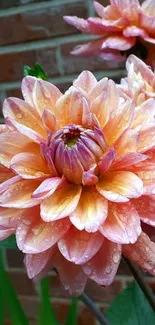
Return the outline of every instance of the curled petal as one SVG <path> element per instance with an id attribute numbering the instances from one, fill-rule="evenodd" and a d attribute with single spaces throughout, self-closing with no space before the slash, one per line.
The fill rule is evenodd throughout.
<path id="1" fill-rule="evenodd" d="M 48 222 L 52 221 L 66 217 L 74 211 L 77 205 L 80 198 L 81 192 L 81 186 L 76 185 L 72 184 L 66 184 L 63 184 L 63 186 L 57 189 L 50 197 L 45 199 L 41 204 L 41 216 L 44 221 Z"/>
<path id="2" fill-rule="evenodd" d="M 141 220 L 145 223 L 154 227 L 155 225 L 155 195 L 144 195 L 134 200 L 132 200 L 132 203 L 135 207 L 138 213 Z"/>
<path id="3" fill-rule="evenodd" d="M 138 213 L 134 207 L 130 202 L 125 202 L 127 203 L 119 203 L 121 204 L 114 203 L 110 203 L 109 208 L 108 217 L 100 228 L 101 233 L 108 239 L 114 242 L 122 244 L 133 243 L 136 241 L 141 232 L 140 221 L 140 219 Z"/>
<path id="4" fill-rule="evenodd" d="M 75 295 L 75 296 L 79 295 L 84 291 L 87 280 L 87 278 L 85 274 L 83 272 L 81 265 L 75 265 L 75 264 L 68 261 L 58 252 L 56 252 L 52 259 L 52 264 L 56 269 L 60 277 L 61 282 L 64 288 L 64 289 L 68 291 L 70 295 Z"/>
<path id="5" fill-rule="evenodd" d="M 41 157 L 41 156 L 30 153 L 19 153 L 12 158 L 11 162 L 11 166 L 10 166 L 13 171 L 23 178 L 28 179 L 39 178 L 44 176 L 48 176 L 49 172 L 48 166 L 45 162 Z"/>
<path id="6" fill-rule="evenodd" d="M 87 20 L 80 18 L 79 18 L 76 16 L 63 16 L 64 20 L 71 25 L 72 25 L 81 31 L 87 34 L 91 34 L 92 32 L 88 22 L 87 21 Z"/>
<path id="7" fill-rule="evenodd" d="M 77 99 L 75 103 L 73 105 L 70 112 L 71 119 L 74 124 L 83 125 L 85 125 L 87 120 L 87 116 L 89 113 L 89 107 L 88 102 L 85 97 L 80 97 L 82 98 Z"/>
<path id="8" fill-rule="evenodd" d="M 148 237 L 143 231 L 137 240 L 134 244 L 123 245 L 123 254 L 127 257 L 135 262 L 136 262 L 137 265 L 141 267 L 141 269 L 153 275 L 155 275 L 155 253 L 154 255 L 155 249 L 155 243 L 151 241 L 149 237 Z"/>
<path id="9" fill-rule="evenodd" d="M 98 252 L 93 258 L 83 265 L 83 270 L 86 275 L 93 280 L 99 284 L 102 285 L 106 286 L 111 284 L 112 283 L 118 268 L 120 262 L 121 256 L 121 246 L 108 240 L 105 238 L 103 243 L 99 251 Z"/>
<path id="10" fill-rule="evenodd" d="M 82 89 L 87 93 L 88 93 L 97 85 L 97 81 L 93 74 L 89 71 L 83 71 L 73 83 L 74 86 L 77 87 L 81 88 Z"/>
<path id="11" fill-rule="evenodd" d="M 105 173 L 109 168 L 111 165 L 116 155 L 116 152 L 114 148 L 112 147 L 110 147 L 108 151 L 102 156 L 98 164 L 99 169 L 101 174 Z"/>
<path id="12" fill-rule="evenodd" d="M 49 109 L 45 109 L 42 116 L 42 121 L 45 128 L 47 132 L 52 132 L 52 133 L 56 131 L 58 128 L 58 124 L 55 117 Z"/>
<path id="13" fill-rule="evenodd" d="M 51 263 L 52 254 L 53 255 L 55 250 L 55 246 L 53 246 L 53 247 L 43 252 L 36 254 L 26 254 L 25 257 L 24 262 L 27 272 L 28 276 L 30 279 L 38 277 L 38 275 L 42 273 L 47 267 L 48 267 L 50 270 L 52 261 Z M 46 274 L 47 274 L 47 270 L 46 269 Z M 49 267 L 48 266 L 49 264 Z"/>
<path id="14" fill-rule="evenodd" d="M 57 188 L 62 182 L 62 178 L 56 177 L 51 177 L 53 178 L 49 178 L 43 181 L 37 189 L 33 192 L 32 197 L 32 198 L 37 199 L 44 199 L 48 197 L 54 193 Z"/>
<path id="15" fill-rule="evenodd" d="M 106 174 L 103 178 L 99 180 L 98 184 L 96 186 L 97 190 L 106 198 L 111 201 L 116 202 L 125 202 L 129 201 L 130 198 L 135 198 L 140 197 L 143 193 L 143 183 L 141 179 L 136 175 L 133 173 L 129 171 L 118 171 L 114 172 L 110 172 Z"/>
<path id="16" fill-rule="evenodd" d="M 100 225 L 104 222 L 107 216 L 108 207 L 107 200 L 94 189 L 90 187 L 83 187 L 82 193 L 78 204 L 76 208 L 72 214 L 70 215 L 70 219 L 72 223 L 77 229 L 82 230 L 84 229 L 88 232 L 95 232 L 99 229 Z"/>
<path id="17" fill-rule="evenodd" d="M 72 226 L 67 233 L 63 238 L 59 240 L 58 245 L 58 247 L 62 255 L 68 260 L 76 264 L 81 264 L 85 263 L 93 257 L 97 252 L 100 248 L 102 244 L 104 239 L 102 235 L 98 232 L 96 232 L 92 234 L 87 233 L 85 230 L 80 231 L 78 230 L 73 226 Z"/>
<path id="18" fill-rule="evenodd" d="M 95 185 L 98 181 L 98 177 L 95 175 L 96 165 L 95 163 L 90 169 L 90 170 L 83 172 L 82 179 L 83 186 L 84 185 L 88 185 L 86 186 Z"/>
<path id="19" fill-rule="evenodd" d="M 30 253 L 34 254 L 39 253 L 45 251 L 54 245 L 68 230 L 70 226 L 70 223 L 68 219 L 59 220 L 54 222 L 47 223 L 43 221 L 40 217 L 40 209 L 38 205 L 36 208 L 26 209 L 25 214 L 21 219 L 18 225 L 16 232 L 16 236 L 17 244 L 20 250 L 21 250 L 25 253 Z"/>
<path id="20" fill-rule="evenodd" d="M 63 175 L 70 181 L 76 184 L 80 184 L 82 179 L 83 169 L 82 164 L 81 164 L 77 154 L 76 149 L 75 151 L 72 147 L 70 151 L 66 150 L 64 150 L 63 157 Z"/>
<path id="21" fill-rule="evenodd" d="M 22 90 L 23 96 L 26 102 L 35 107 L 39 114 L 41 117 L 43 112 L 45 108 L 49 109 L 53 114 L 55 111 L 55 106 L 56 102 L 61 95 L 62 97 L 62 94 L 57 87 L 50 83 L 46 81 L 39 79 L 35 77 L 28 76 L 23 79 L 22 84 Z"/>
<path id="22" fill-rule="evenodd" d="M 7 190 L 0 195 L 0 204 L 2 207 L 19 208 L 25 208 L 32 207 L 38 204 L 38 200 L 37 202 L 33 199 L 32 198 L 32 194 L 35 190 L 40 184 L 40 181 L 38 180 L 26 180 L 20 179 L 22 180 L 17 180 L 17 182 L 13 183 Z"/>
<path id="23" fill-rule="evenodd" d="M 101 47 L 103 50 L 107 48 L 120 50 L 121 51 L 125 51 L 129 49 L 135 45 L 136 41 L 136 37 L 114 36 L 110 36 L 103 40 L 102 47 Z"/>
<path id="24" fill-rule="evenodd" d="M 95 99 L 92 103 L 90 109 L 92 113 L 94 113 L 99 121 L 101 127 L 103 130 L 103 128 L 107 123 L 109 119 L 110 113 L 109 107 L 106 100 L 107 96 L 105 93 L 103 93 Z"/>
<path id="25" fill-rule="evenodd" d="M 149 84 L 150 84 L 153 79 L 154 75 L 153 71 L 141 60 L 135 56 L 134 55 L 130 55 L 127 60 L 126 63 L 126 67 L 129 74 L 131 70 L 131 79 L 129 79 L 129 87 L 131 82 L 131 88 L 132 86 L 133 80 L 136 78 L 133 78 L 134 74 L 138 74 L 140 70 L 140 72 L 145 81 Z"/>
<path id="26" fill-rule="evenodd" d="M 15 228 L 5 229 L 6 228 L 2 229 L 4 228 L 0 228 L 0 241 L 1 241 L 7 238 L 15 232 Z"/>

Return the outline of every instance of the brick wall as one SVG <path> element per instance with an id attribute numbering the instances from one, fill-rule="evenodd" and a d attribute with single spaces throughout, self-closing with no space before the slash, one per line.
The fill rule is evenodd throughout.
<path id="1" fill-rule="evenodd" d="M 94 14 L 92 0 L 54 0 L 41 2 L 41 0 L 0 0 L 0 100 L 1 106 L 4 99 L 8 96 L 21 97 L 20 85 L 23 74 L 23 65 L 27 64 L 31 66 L 38 62 L 42 65 L 50 81 L 56 84 L 63 92 L 70 86 L 71 82 L 82 70 L 87 69 L 94 72 L 97 78 L 107 76 L 118 81 L 124 74 L 124 69 L 123 64 L 110 63 L 91 58 L 87 59 L 72 57 L 69 53 L 75 44 L 80 44 L 91 38 L 78 32 L 77 30 L 63 21 L 62 15 L 76 15 L 85 18 Z M 23 255 L 19 251 L 13 250 L 5 250 L 6 266 L 26 313 L 31 321 L 31 325 L 36 325 L 35 320 L 37 308 L 37 295 L 40 288 L 27 278 L 23 265 Z M 100 306 L 101 310 L 105 309 L 116 295 L 120 292 L 123 287 L 131 281 L 132 277 L 126 266 L 122 263 L 114 283 L 109 288 L 102 288 L 91 282 L 87 286 L 87 292 L 94 301 Z M 51 294 L 53 298 L 54 307 L 60 322 L 63 323 L 65 318 L 70 300 L 60 288 L 59 281 L 56 275 L 51 273 L 50 277 L 51 283 Z M 79 301 L 79 314 L 78 325 L 97 325 L 91 314 L 83 304 Z M 155 283 L 151 277 L 148 277 L 149 282 L 155 290 Z M 103 4 L 108 4 L 108 1 L 99 0 Z M 0 109 L 0 117 L 2 122 L 2 114 Z"/>

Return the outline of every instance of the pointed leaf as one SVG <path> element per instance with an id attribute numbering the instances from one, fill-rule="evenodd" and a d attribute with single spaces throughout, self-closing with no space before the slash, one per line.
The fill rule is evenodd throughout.
<path id="1" fill-rule="evenodd" d="M 50 294 L 49 281 L 47 277 L 43 278 L 40 283 L 41 289 L 41 300 L 39 316 L 39 325 L 44 325 L 42 324 L 51 325 L 59 325 L 59 322 L 58 322 L 50 300 Z"/>
<path id="2" fill-rule="evenodd" d="M 77 305 L 78 299 L 77 297 L 73 297 L 72 300 L 71 305 L 68 312 L 66 320 L 65 325 L 77 325 Z"/>

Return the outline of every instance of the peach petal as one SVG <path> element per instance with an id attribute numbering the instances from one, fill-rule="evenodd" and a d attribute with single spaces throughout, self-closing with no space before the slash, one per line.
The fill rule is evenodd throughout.
<path id="1" fill-rule="evenodd" d="M 0 204 L 2 207 L 19 208 L 25 208 L 32 207 L 38 204 L 38 201 L 35 201 L 31 196 L 35 189 L 39 186 L 40 182 L 39 180 L 25 180 L 21 179 L 14 183 L 4 192 L 0 196 Z"/>
<path id="2" fill-rule="evenodd" d="M 134 243 L 137 239 L 141 232 L 140 221 L 140 219 L 138 213 L 134 207 L 130 202 L 125 202 L 127 203 L 121 203 L 119 204 L 115 203 L 111 203 L 109 206 L 109 210 L 108 217 L 100 228 L 100 232 L 108 239 L 114 242 L 122 244 Z"/>
<path id="3" fill-rule="evenodd" d="M 107 92 L 108 83 L 108 81 L 109 83 L 108 78 L 104 77 L 106 78 L 103 78 L 99 81 L 97 83 L 89 93 L 89 97 L 90 101 L 91 102 L 101 95 L 103 92 Z"/>
<path id="4" fill-rule="evenodd" d="M 142 29 L 137 27 L 138 26 L 130 26 L 126 27 L 123 31 L 123 35 L 128 38 L 129 37 L 139 37 L 143 38 L 147 37 L 148 34 L 145 32 L 146 31 Z"/>
<path id="5" fill-rule="evenodd" d="M 155 194 L 155 172 L 154 168 L 153 170 L 144 170 L 144 172 L 141 168 L 141 171 L 136 171 L 137 175 L 140 177 L 143 182 L 144 188 L 144 194 L 148 195 L 151 194 Z"/>
<path id="6" fill-rule="evenodd" d="M 123 245 L 123 254 L 128 258 L 134 261 L 140 268 L 146 272 L 151 273 L 149 274 L 155 275 L 155 243 L 151 241 L 149 237 L 148 237 L 143 231 L 137 240 L 134 244 L 131 244 Z"/>
<path id="7" fill-rule="evenodd" d="M 88 23 L 87 20 L 86 20 L 82 18 L 80 18 L 76 16 L 63 16 L 63 18 L 68 24 L 72 25 L 81 31 L 87 34 L 91 34 L 92 33 Z"/>
<path id="8" fill-rule="evenodd" d="M 155 195 L 144 195 L 134 200 L 132 200 L 132 203 L 135 207 L 138 213 L 141 220 L 145 223 L 152 226 L 155 226 Z"/>
<path id="9" fill-rule="evenodd" d="M 52 255 L 53 255 L 55 250 L 55 246 L 53 246 L 53 247 L 43 252 L 36 254 L 26 254 L 24 259 L 24 263 L 27 271 L 28 277 L 31 279 L 37 276 L 44 271 L 44 270 L 49 263 L 51 267 L 51 261 Z M 47 272 L 46 273 L 47 275 Z"/>
<path id="10" fill-rule="evenodd" d="M 28 179 L 33 179 L 42 177 L 46 176 L 47 177 L 49 173 L 48 165 L 46 163 L 42 158 L 41 156 L 30 153 L 19 153 L 12 158 L 10 168 L 16 173 L 23 178 Z"/>
<path id="11" fill-rule="evenodd" d="M 58 252 L 57 253 L 56 251 L 55 256 L 53 256 L 52 263 L 55 268 L 56 268 L 58 273 L 60 277 L 61 282 L 64 288 L 64 289 L 68 291 L 70 295 L 76 296 L 81 294 L 84 291 L 87 280 L 87 278 L 85 274 L 84 274 L 80 265 L 75 265 L 75 264 L 68 261 Z"/>
<path id="12" fill-rule="evenodd" d="M 9 130 L 5 124 L 0 124 L 0 134 L 7 132 L 9 132 Z"/>
<path id="13" fill-rule="evenodd" d="M 115 160 L 112 166 L 111 170 L 126 170 L 132 167 L 132 165 L 134 165 L 143 161 L 147 160 L 148 157 L 146 155 L 135 152 L 128 152 L 130 153 L 126 153 L 119 157 L 115 159 Z"/>
<path id="14" fill-rule="evenodd" d="M 14 173 L 9 169 L 2 165 L 0 165 L 0 184 L 9 179 L 10 177 L 11 179 L 14 175 Z"/>
<path id="15" fill-rule="evenodd" d="M 56 131 L 58 128 L 58 124 L 55 117 L 49 109 L 45 109 L 42 116 L 42 121 L 45 128 L 47 132 L 52 132 L 52 133 Z"/>
<path id="16" fill-rule="evenodd" d="M 25 213 L 25 209 L 8 208 L 6 208 L 0 207 L 0 227 L 13 228 L 15 229 L 20 219 L 23 215 Z"/>
<path id="17" fill-rule="evenodd" d="M 96 185 L 98 181 L 98 177 L 95 175 L 95 171 L 97 167 L 97 166 L 95 163 L 88 171 L 84 171 L 82 177 L 82 181 L 83 185 L 87 186 Z"/>
<path id="18" fill-rule="evenodd" d="M 31 129 L 42 137 L 46 137 L 46 133 L 43 127 L 42 122 L 39 115 L 35 109 L 27 103 L 24 101 L 20 99 L 12 97 L 10 97 L 4 101 L 3 109 L 3 113 L 5 118 L 9 118 L 14 121 L 16 122 L 13 126 L 20 125 L 27 127 L 25 128 Z"/>
<path id="19" fill-rule="evenodd" d="M 105 173 L 110 167 L 116 155 L 116 152 L 114 148 L 112 147 L 110 147 L 106 153 L 102 156 L 98 164 L 99 169 L 101 174 Z"/>
<path id="20" fill-rule="evenodd" d="M 106 174 L 103 178 L 99 180 L 98 184 L 96 186 L 97 190 L 106 198 L 111 201 L 116 202 L 125 202 L 129 201 L 130 198 L 135 198 L 140 197 L 143 193 L 143 183 L 141 179 L 136 175 L 133 173 L 129 171 L 118 171 L 114 172 L 110 172 Z"/>
<path id="21" fill-rule="evenodd" d="M 112 283 L 118 268 L 120 262 L 121 256 L 121 245 L 114 243 L 110 241 L 105 238 L 103 244 L 97 254 L 90 260 L 85 264 L 83 266 L 83 270 L 86 275 L 93 280 L 99 284 L 105 286 L 109 285 Z"/>
<path id="22" fill-rule="evenodd" d="M 54 222 L 47 223 L 43 221 L 40 217 L 40 210 L 39 206 L 26 210 L 25 214 L 18 224 L 16 232 L 16 238 L 19 249 L 26 253 L 36 254 L 45 251 L 54 245 L 68 230 L 71 224 L 68 219 L 59 220 Z"/>
<path id="23" fill-rule="evenodd" d="M 85 263 L 93 257 L 97 252 L 100 248 L 102 244 L 104 239 L 102 235 L 98 232 L 96 232 L 92 234 L 88 233 L 84 230 L 80 231 L 78 230 L 73 226 L 71 226 L 71 227 L 64 237 L 58 241 L 58 247 L 61 253 L 67 260 L 76 264 L 81 264 Z"/>
<path id="24" fill-rule="evenodd" d="M 81 186 L 76 185 L 67 183 L 62 185 L 64 186 L 57 189 L 50 197 L 45 199 L 41 204 L 41 216 L 44 221 L 48 222 L 52 221 L 66 217 L 74 211 L 79 201 L 81 193 Z"/>
<path id="25" fill-rule="evenodd" d="M 87 20 L 91 28 L 93 34 L 100 34 L 104 36 L 107 35 L 107 31 L 109 33 L 114 32 L 118 32 L 121 30 L 119 29 L 125 26 L 127 21 L 126 18 L 122 17 L 115 20 L 104 19 L 106 18 L 104 17 L 101 19 L 97 17 L 91 17 Z"/>
<path id="26" fill-rule="evenodd" d="M 54 193 L 57 188 L 62 182 L 63 181 L 62 178 L 58 177 L 51 177 L 53 178 L 49 178 L 43 181 L 37 189 L 33 192 L 32 197 L 32 198 L 37 199 L 44 199 L 48 197 Z"/>
<path id="27" fill-rule="evenodd" d="M 150 68 L 141 60 L 135 56 L 134 55 L 130 55 L 127 60 L 126 63 L 126 67 L 129 74 L 132 68 L 132 73 L 136 73 L 136 74 L 140 71 L 141 74 L 145 81 L 149 84 L 150 84 L 153 79 L 154 75 L 154 74 Z M 132 88 L 133 79 L 132 77 L 131 80 L 129 79 L 130 84 L 131 82 L 131 86 Z"/>
<path id="28" fill-rule="evenodd" d="M 36 144 L 32 142 L 25 136 L 21 134 L 20 134 L 16 131 L 12 132 L 10 132 L 1 134 L 0 137 L 0 163 L 5 166 L 8 167 L 10 167 L 10 162 L 13 156 L 19 153 L 24 152 L 31 152 L 35 153 L 39 152 L 39 146 Z"/>
<path id="29" fill-rule="evenodd" d="M 140 131 L 142 129 L 147 127 L 147 123 L 149 127 L 149 123 L 153 122 L 155 114 L 155 100 L 152 98 L 149 99 L 143 103 L 138 107 L 136 107 L 136 109 L 134 119 L 132 123 L 131 128 L 135 129 L 138 131 Z"/>
<path id="30" fill-rule="evenodd" d="M 108 208 L 107 200 L 94 189 L 91 187 L 83 187 L 81 197 L 77 206 L 70 216 L 70 219 L 72 223 L 77 229 L 81 230 L 85 229 L 88 232 L 95 232 L 99 229 L 100 225 L 104 222 L 107 216 L 107 212 Z"/>
<path id="31" fill-rule="evenodd" d="M 55 106 L 56 102 L 58 99 L 62 94 L 57 87 L 52 84 L 48 82 L 34 77 L 28 76 L 23 79 L 22 84 L 22 88 L 23 96 L 26 102 L 35 107 L 39 114 L 41 117 L 43 112 L 45 108 L 49 109 L 53 114 L 55 111 Z"/>
<path id="32" fill-rule="evenodd" d="M 1 194 L 5 191 L 15 183 L 18 183 L 16 182 L 20 181 L 21 178 L 19 176 L 15 176 L 13 173 L 13 177 L 7 179 L 3 182 L 0 184 L 0 192 Z"/>
<path id="33" fill-rule="evenodd" d="M 135 152 L 137 151 L 138 139 L 138 131 L 129 129 L 128 131 L 128 128 L 116 142 L 114 146 L 117 153 L 117 157 L 121 156 L 123 154 L 130 152 Z"/>
<path id="34" fill-rule="evenodd" d="M 153 124 L 153 126 L 146 128 L 148 129 L 142 130 L 140 131 L 139 134 L 138 151 L 142 153 L 145 152 L 150 149 L 154 147 L 155 145 L 155 127 Z"/>
<path id="35" fill-rule="evenodd" d="M 97 81 L 93 74 L 89 71 L 83 71 L 73 83 L 74 86 L 82 89 L 87 93 L 88 93 L 97 85 Z"/>
<path id="36" fill-rule="evenodd" d="M 56 110 L 55 115 L 61 128 L 68 124 L 70 124 L 72 123 L 71 118 L 71 110 L 76 101 L 78 100 L 82 101 L 82 93 L 75 87 L 73 86 L 69 88 L 64 95 L 60 98 L 59 99 L 56 104 Z"/>
<path id="37" fill-rule="evenodd" d="M 131 100 L 129 100 L 124 103 L 126 104 L 120 104 L 118 109 L 111 114 L 111 117 L 106 125 L 103 130 L 105 137 L 109 145 L 113 145 L 116 141 L 121 135 L 130 125 L 133 119 L 133 104 Z M 111 130 L 115 130 L 115 132 L 111 132 Z"/>
<path id="38" fill-rule="evenodd" d="M 107 123 L 109 119 L 110 113 L 109 107 L 106 100 L 107 94 L 103 93 L 95 99 L 91 104 L 90 109 L 91 112 L 95 114 L 99 122 L 102 129 L 104 128 L 104 127 Z"/>
<path id="39" fill-rule="evenodd" d="M 103 42 L 103 38 L 101 36 L 101 38 L 88 43 L 83 45 L 79 45 L 74 48 L 71 53 L 71 54 L 80 56 L 84 57 L 95 56 L 100 54 L 101 48 Z"/>
<path id="40" fill-rule="evenodd" d="M 85 97 L 80 97 L 82 98 L 77 99 L 75 103 L 73 105 L 71 109 L 70 114 L 72 122 L 72 123 L 85 126 L 86 125 L 87 117 L 88 113 L 89 115 L 89 107 L 88 102 Z"/>
<path id="41" fill-rule="evenodd" d="M 83 170 L 82 164 L 80 163 L 76 150 L 73 149 L 75 148 L 71 148 L 71 150 L 69 151 L 65 149 L 63 155 L 63 174 L 69 181 L 74 183 L 76 184 L 80 184 L 81 182 Z"/>
<path id="42" fill-rule="evenodd" d="M 106 40 L 103 41 L 101 49 L 103 49 L 103 50 L 107 48 L 120 50 L 121 51 L 125 51 L 129 49 L 135 45 L 136 41 L 136 37 L 114 36 L 110 36 L 104 39 Z"/>

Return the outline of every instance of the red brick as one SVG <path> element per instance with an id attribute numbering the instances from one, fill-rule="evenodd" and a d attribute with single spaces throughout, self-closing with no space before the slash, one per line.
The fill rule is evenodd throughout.
<path id="1" fill-rule="evenodd" d="M 36 293 L 36 292 L 33 281 L 29 279 L 26 273 L 14 272 L 8 272 L 10 278 L 14 286 L 17 293 L 23 295 L 30 295 L 34 296 Z"/>
<path id="2" fill-rule="evenodd" d="M 100 302 L 104 302 L 108 303 L 112 301 L 117 294 L 119 294 L 122 288 L 122 286 L 121 281 L 117 280 L 115 280 L 111 285 L 106 287 L 102 287 L 98 285 L 94 282 L 89 280 L 85 291 L 92 300 Z"/>
<path id="3" fill-rule="evenodd" d="M 61 92 L 64 93 L 67 91 L 72 84 L 72 82 L 70 82 L 66 83 L 56 84 L 56 85 Z"/>
<path id="4" fill-rule="evenodd" d="M 10 89 L 6 90 L 6 97 L 13 97 L 22 98 L 23 99 L 22 93 L 20 88 L 16 89 Z"/>
<path id="5" fill-rule="evenodd" d="M 132 274 L 128 266 L 123 259 L 122 259 L 118 269 L 118 272 L 117 273 L 121 275 L 132 275 Z"/>
<path id="6" fill-rule="evenodd" d="M 78 33 L 78 30 L 72 26 L 66 23 L 63 18 L 64 15 L 75 15 L 80 16 L 86 18 L 88 14 L 86 7 L 86 3 L 83 1 L 78 1 L 73 3 L 67 4 L 57 5 L 53 7 L 49 8 L 44 8 L 37 10 L 29 11 L 25 13 L 0 18 L 0 30 L 4 30 L 3 31 L 0 36 L 0 44 L 2 45 L 19 43 L 20 42 L 30 41 L 43 39 L 47 39 L 52 37 L 56 37 L 61 35 L 72 34 Z"/>
<path id="7" fill-rule="evenodd" d="M 17 249 L 6 249 L 6 253 L 7 263 L 9 268 L 24 268 L 23 260 L 24 258 L 24 254 L 22 252 Z"/>
<path id="8" fill-rule="evenodd" d="M 79 305 L 81 306 L 78 306 L 78 321 L 77 325 L 95 325 L 96 323 L 96 321 L 93 315 L 89 310 L 88 308 L 83 305 Z"/>
<path id="9" fill-rule="evenodd" d="M 112 62 L 101 60 L 100 58 L 96 57 L 84 58 L 76 56 L 71 55 L 71 52 L 73 48 L 80 43 L 69 43 L 67 44 L 61 45 L 61 51 L 64 62 L 63 65 L 64 72 L 67 74 L 76 73 L 78 73 L 84 70 L 96 71 L 100 70 L 115 69 L 124 67 L 124 63 Z M 83 43 L 81 42 L 80 42 L 81 45 Z"/>
<path id="10" fill-rule="evenodd" d="M 56 55 L 55 50 L 53 47 L 52 49 L 48 49 L 28 51 L 19 53 L 14 53 L 4 54 L 0 55 L 0 65 L 1 69 L 0 78 L 0 82 L 2 82 L 20 80 L 23 78 L 23 71 L 24 65 L 28 65 L 33 66 L 36 62 L 40 63 L 43 67 L 47 75 L 54 76 L 58 74 L 58 69 L 56 59 Z M 47 60 L 51 60 L 48 63 Z"/>

